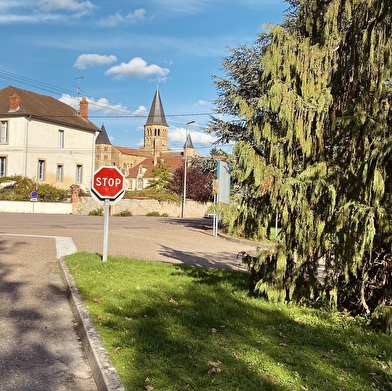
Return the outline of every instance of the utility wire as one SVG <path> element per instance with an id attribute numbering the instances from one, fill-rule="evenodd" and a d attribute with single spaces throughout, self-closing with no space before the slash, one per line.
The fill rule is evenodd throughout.
<path id="1" fill-rule="evenodd" d="M 9 80 L 44 91 L 61 96 L 67 94 L 72 97 L 75 92 L 71 90 L 62 87 L 58 87 L 48 83 L 43 82 L 0 69 L 0 79 Z M 120 119 L 123 118 L 144 118 L 148 117 L 148 113 L 144 114 L 132 114 L 131 111 L 136 112 L 140 109 L 129 106 L 125 106 L 115 102 L 106 101 L 110 105 L 109 107 L 99 102 L 101 98 L 89 97 L 94 100 L 93 104 L 98 107 L 104 108 L 108 111 L 122 113 L 126 110 L 130 110 L 130 114 L 113 114 L 93 115 L 89 115 L 89 118 Z M 166 117 L 184 117 L 205 116 L 209 116 L 214 113 L 195 113 L 173 114 L 165 114 Z"/>

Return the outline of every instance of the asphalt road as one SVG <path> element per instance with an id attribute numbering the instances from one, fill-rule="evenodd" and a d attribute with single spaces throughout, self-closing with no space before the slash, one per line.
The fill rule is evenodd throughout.
<path id="1" fill-rule="evenodd" d="M 122 255 L 137 258 L 177 263 L 182 263 L 205 267 L 219 267 L 245 270 L 239 266 L 237 255 L 242 250 L 254 255 L 256 251 L 256 245 L 236 242 L 212 236 L 212 219 L 184 219 L 140 216 L 124 217 L 117 217 L 111 216 L 109 222 L 108 255 Z M 103 231 L 104 219 L 100 216 L 67 215 L 23 214 L 0 213 L 0 234 L 17 234 L 72 238 L 78 251 L 84 251 L 102 254 L 103 246 Z"/>

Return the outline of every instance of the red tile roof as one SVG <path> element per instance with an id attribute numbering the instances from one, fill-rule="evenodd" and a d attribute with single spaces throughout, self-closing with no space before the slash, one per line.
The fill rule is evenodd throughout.
<path id="1" fill-rule="evenodd" d="M 5 117 L 29 117 L 43 121 L 71 127 L 83 130 L 94 131 L 101 130 L 96 125 L 80 116 L 74 108 L 52 97 L 25 90 L 12 86 L 8 86 L 0 91 L 0 116 Z M 14 111 L 9 111 L 10 99 L 15 93 L 20 99 L 20 104 L 18 109 Z"/>

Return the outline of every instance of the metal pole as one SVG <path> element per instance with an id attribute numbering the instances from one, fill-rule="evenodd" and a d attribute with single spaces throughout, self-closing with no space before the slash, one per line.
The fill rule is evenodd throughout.
<path id="1" fill-rule="evenodd" d="M 213 223 L 213 237 L 217 237 L 216 222 L 217 217 L 216 213 L 217 199 L 217 194 L 214 194 L 214 206 Z"/>
<path id="2" fill-rule="evenodd" d="M 107 262 L 108 244 L 108 236 L 109 216 L 109 208 L 110 204 L 109 203 L 109 199 L 105 199 L 104 202 L 104 225 L 103 244 L 103 256 L 102 258 L 103 262 Z"/>
<path id="3" fill-rule="evenodd" d="M 183 190 L 183 194 L 182 213 L 182 218 L 185 218 L 186 200 L 187 176 L 187 161 L 186 150 L 187 150 L 185 147 L 184 152 L 184 179 Z"/>

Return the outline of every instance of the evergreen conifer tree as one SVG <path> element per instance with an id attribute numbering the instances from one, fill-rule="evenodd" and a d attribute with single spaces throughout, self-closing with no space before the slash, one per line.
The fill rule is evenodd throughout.
<path id="1" fill-rule="evenodd" d="M 392 160 L 391 103 L 391 52 L 392 2 L 388 0 L 292 0 L 284 24 L 271 26 L 268 32 L 261 34 L 253 47 L 239 47 L 223 60 L 223 67 L 229 78 L 215 78 L 219 94 L 217 112 L 237 116 L 237 120 L 228 122 L 212 119 L 209 130 L 218 133 L 222 142 L 235 141 L 233 175 L 243 188 L 242 205 L 236 217 L 236 223 L 243 226 L 248 234 L 261 226 L 272 227 L 278 212 L 280 231 L 275 253 L 261 256 L 255 267 L 259 271 L 255 288 L 267 294 L 272 285 L 284 292 L 284 300 L 314 301 L 322 299 L 356 313 L 371 310 L 391 299 L 392 232 L 391 227 Z"/>

